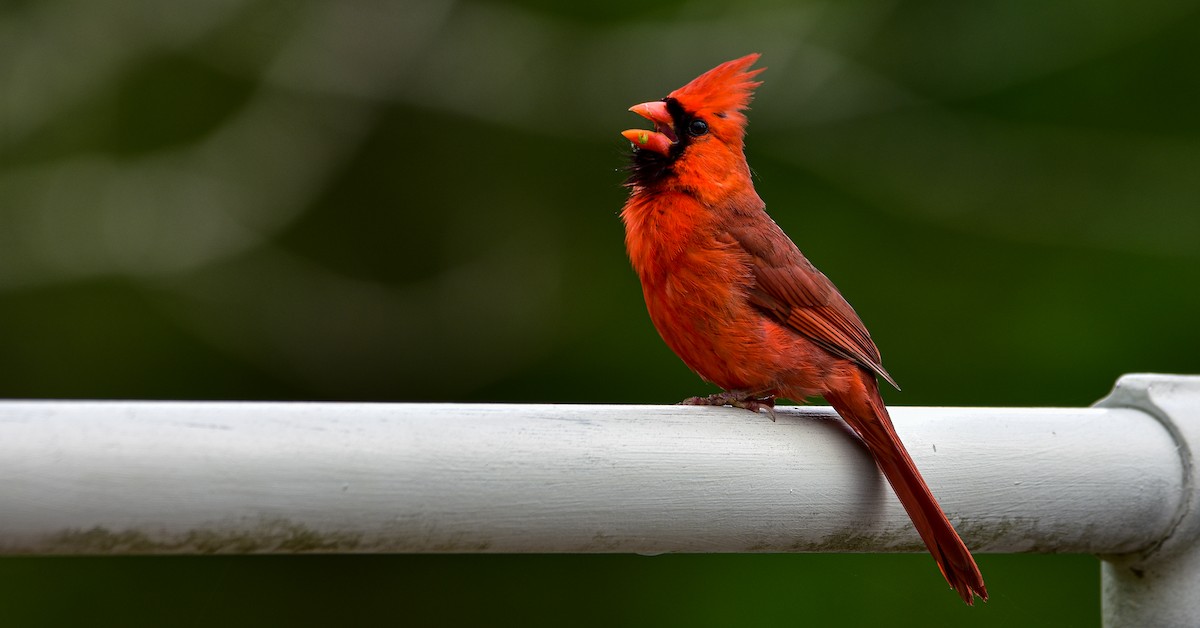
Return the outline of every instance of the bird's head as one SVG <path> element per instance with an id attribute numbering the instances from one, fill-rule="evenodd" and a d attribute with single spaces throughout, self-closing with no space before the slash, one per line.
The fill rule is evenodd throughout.
<path id="1" fill-rule="evenodd" d="M 700 165 L 714 159 L 734 156 L 741 158 L 747 119 L 743 113 L 753 96 L 753 90 L 762 83 L 753 79 L 764 69 L 749 69 L 761 56 L 755 53 L 722 64 L 706 72 L 661 100 L 642 103 L 629 108 L 653 123 L 654 130 L 638 129 L 625 130 L 622 134 L 635 148 L 632 181 L 635 185 L 656 179 L 682 165 Z"/>

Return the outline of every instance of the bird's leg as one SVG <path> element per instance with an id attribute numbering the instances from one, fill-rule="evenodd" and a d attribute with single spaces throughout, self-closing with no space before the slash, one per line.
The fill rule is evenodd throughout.
<path id="1" fill-rule="evenodd" d="M 676 405 L 696 405 L 729 406 L 741 408 L 757 413 L 762 409 L 766 409 L 773 422 L 776 418 L 774 409 L 776 397 L 772 394 L 765 394 L 761 392 L 741 391 L 724 391 L 704 397 L 689 397 Z"/>

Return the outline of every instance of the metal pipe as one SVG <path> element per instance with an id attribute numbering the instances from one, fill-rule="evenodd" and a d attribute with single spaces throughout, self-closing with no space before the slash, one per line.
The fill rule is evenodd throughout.
<path id="1" fill-rule="evenodd" d="M 778 421 L 731 408 L 646 406 L 66 401 L 6 401 L 0 409 L 0 554 L 300 553 L 307 552 L 861 552 L 924 551 L 908 517 L 858 442 L 827 407 L 780 408 Z M 1172 434 L 1148 413 L 1132 408 L 1043 409 L 894 407 L 896 427 L 941 503 L 972 549 L 984 552 L 1075 552 L 1127 554 L 1152 548 L 1178 523 L 1185 474 Z"/>

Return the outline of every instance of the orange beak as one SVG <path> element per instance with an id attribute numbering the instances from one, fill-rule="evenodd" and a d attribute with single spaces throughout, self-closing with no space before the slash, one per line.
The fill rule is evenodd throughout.
<path id="1" fill-rule="evenodd" d="M 633 106 L 629 110 L 642 116 L 654 123 L 655 130 L 633 129 L 623 131 L 622 135 L 632 143 L 638 149 L 650 150 L 665 156 L 669 155 L 670 148 L 677 140 L 673 125 L 673 120 L 664 101 L 652 101 Z"/>

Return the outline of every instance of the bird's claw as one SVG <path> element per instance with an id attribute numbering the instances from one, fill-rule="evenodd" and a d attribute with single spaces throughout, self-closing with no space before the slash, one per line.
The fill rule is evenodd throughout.
<path id="1" fill-rule="evenodd" d="M 736 391 L 724 391 L 719 393 L 715 393 L 706 397 L 689 397 L 676 405 L 695 405 L 728 406 L 736 407 L 748 410 L 756 413 L 765 408 L 772 421 L 776 421 L 776 415 L 774 410 L 775 402 L 775 395 L 760 396 L 756 394 Z"/>

